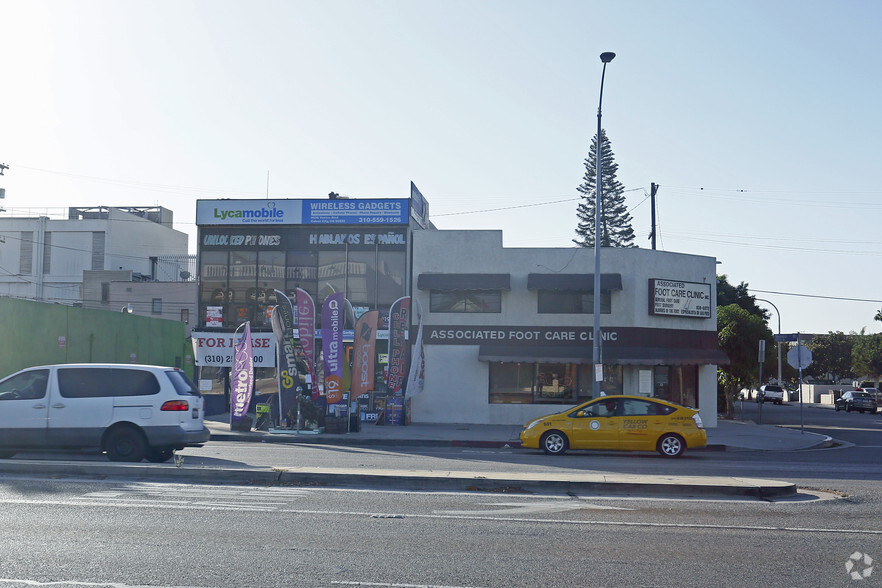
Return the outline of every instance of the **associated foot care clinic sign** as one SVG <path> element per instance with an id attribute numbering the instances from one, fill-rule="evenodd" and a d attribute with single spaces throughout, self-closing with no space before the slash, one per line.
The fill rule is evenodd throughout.
<path id="1" fill-rule="evenodd" d="M 711 318 L 711 284 L 699 283 L 662 279 L 649 279 L 649 314 L 667 316 L 701 318 Z"/>

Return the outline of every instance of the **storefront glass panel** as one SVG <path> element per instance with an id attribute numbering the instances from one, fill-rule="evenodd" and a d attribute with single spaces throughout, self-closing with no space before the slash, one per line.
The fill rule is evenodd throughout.
<path id="1" fill-rule="evenodd" d="M 538 367 L 534 391 L 534 401 L 538 403 L 550 402 L 575 403 L 577 386 L 577 364 L 539 363 Z"/>
<path id="2" fill-rule="evenodd" d="M 285 292 L 293 302 L 297 287 L 308 292 L 315 300 L 317 293 L 318 261 L 318 253 L 315 251 L 287 251 L 287 257 L 286 280 Z"/>
<path id="3" fill-rule="evenodd" d="M 490 362 L 490 392 L 489 403 L 494 404 L 532 404 L 532 397 L 533 376 L 535 369 L 535 364 L 529 363 L 512 363 Z"/>
<path id="4" fill-rule="evenodd" d="M 623 394 L 623 366 L 619 365 L 604 365 L 603 370 L 604 379 L 601 383 L 600 390 L 608 395 Z M 579 395 L 578 402 L 584 402 L 593 398 L 593 379 L 594 373 L 593 364 L 580 364 L 578 372 L 578 385 Z"/>
<path id="5" fill-rule="evenodd" d="M 346 291 L 346 261 L 347 255 L 345 250 L 339 250 L 335 251 L 319 251 L 318 256 L 319 261 L 318 268 L 319 286 L 316 304 L 320 306 L 326 297 L 333 293 Z"/>
<path id="6" fill-rule="evenodd" d="M 366 310 L 376 308 L 378 295 L 377 288 L 377 251 L 372 249 L 367 251 L 350 251 L 347 264 L 348 274 L 346 282 L 346 296 L 358 313 L 359 308 Z"/>
<path id="7" fill-rule="evenodd" d="M 698 408 L 698 366 L 690 365 L 676 366 L 657 366 L 654 370 L 654 396 L 680 405 Z"/>
<path id="8" fill-rule="evenodd" d="M 258 288 L 257 292 L 254 325 L 271 327 L 269 309 L 276 304 L 275 289 L 283 290 L 285 286 L 285 253 L 280 251 L 259 251 L 258 256 Z"/>
<path id="9" fill-rule="evenodd" d="M 230 255 L 230 268 L 229 287 L 231 292 L 230 309 L 230 314 L 225 316 L 225 324 L 238 325 L 249 320 L 253 321 L 254 311 L 256 304 L 256 300 L 260 297 L 257 291 L 257 251 L 232 251 Z M 265 291 L 263 296 L 265 300 Z"/>

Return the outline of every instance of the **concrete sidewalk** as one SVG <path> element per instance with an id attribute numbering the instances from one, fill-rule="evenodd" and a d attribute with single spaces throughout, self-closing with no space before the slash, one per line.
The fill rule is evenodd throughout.
<path id="1" fill-rule="evenodd" d="M 534 473 L 394 469 L 395 459 L 390 457 L 390 469 L 343 468 L 239 465 L 219 467 L 194 464 L 185 457 L 181 463 L 113 463 L 98 455 L 88 460 L 59 459 L 57 454 L 42 460 L 26 455 L 0 461 L 0 475 L 32 475 L 177 481 L 198 483 L 277 484 L 311 487 L 375 488 L 408 491 L 470 491 L 592 494 L 643 496 L 782 498 L 795 496 L 798 488 L 788 481 L 719 476 L 638 475 L 574 470 Z M 359 447 L 368 446 L 397 448 L 442 446 L 519 448 L 520 426 L 481 425 L 414 424 L 407 426 L 364 425 L 360 431 L 343 434 L 250 431 L 246 432 L 231 431 L 227 415 L 205 419 L 212 441 L 239 441 L 265 443 L 304 443 Z M 709 450 L 725 451 L 750 450 L 794 451 L 833 445 L 829 437 L 779 427 L 734 421 L 720 421 L 719 426 L 708 430 Z"/>
<path id="2" fill-rule="evenodd" d="M 519 425 L 431 424 L 413 424 L 405 426 L 376 425 L 362 423 L 359 431 L 340 434 L 301 432 L 282 430 L 241 432 L 230 430 L 228 414 L 205 418 L 205 424 L 211 430 L 211 441 L 246 441 L 292 443 L 315 443 L 332 445 L 363 446 L 422 447 L 430 446 L 499 448 L 504 447 L 520 448 L 519 434 L 523 428 Z M 707 429 L 708 445 L 704 450 L 727 451 L 754 450 L 792 451 L 828 447 L 834 443 L 830 437 L 769 425 L 757 425 L 752 422 L 720 420 L 717 427 Z"/>

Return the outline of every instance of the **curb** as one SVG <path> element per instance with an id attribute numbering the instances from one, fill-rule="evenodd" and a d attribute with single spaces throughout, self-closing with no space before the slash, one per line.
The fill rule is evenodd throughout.
<path id="1" fill-rule="evenodd" d="M 241 435 L 211 432 L 210 441 L 231 441 L 261 443 L 296 444 L 316 444 L 342 446 L 363 447 L 387 446 L 394 447 L 463 447 L 486 448 L 510 448 L 517 449 L 521 448 L 521 441 L 458 440 L 418 439 L 400 439 L 366 438 L 318 435 L 301 436 L 291 435 L 263 435 L 247 434 Z"/>
<path id="2" fill-rule="evenodd" d="M 456 491 L 522 493 L 566 492 L 580 494 L 600 493 L 625 495 L 745 497 L 762 499 L 790 497 L 797 494 L 796 484 L 771 480 L 755 480 L 740 478 L 676 478 L 665 476 L 637 476 L 594 474 L 577 474 L 552 478 L 545 474 L 524 474 L 516 476 L 505 474 L 435 471 L 388 470 L 384 472 L 361 472 L 353 469 L 231 468 L 218 469 L 177 467 L 169 464 L 116 464 L 52 461 L 4 461 L 0 462 L 0 473 L 8 474 L 83 477 L 93 479 L 130 479 L 169 481 L 198 481 L 209 483 L 259 484 L 322 487 L 390 489 L 413 491 Z"/>

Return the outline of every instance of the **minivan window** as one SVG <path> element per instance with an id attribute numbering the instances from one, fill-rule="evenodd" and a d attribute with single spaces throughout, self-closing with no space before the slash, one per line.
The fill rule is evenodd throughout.
<path id="1" fill-rule="evenodd" d="M 0 383 L 0 400 L 14 400 L 18 399 L 31 400 L 40 399 L 45 396 L 48 379 L 49 370 L 42 369 L 28 371 L 11 377 Z"/>
<path id="2" fill-rule="evenodd" d="M 58 372 L 58 383 L 61 396 L 68 398 L 127 396 L 143 396 L 159 394 L 160 386 L 153 373 L 145 370 L 118 368 L 60 368 Z"/>
<path id="3" fill-rule="evenodd" d="M 202 396 L 198 389 L 183 371 L 171 370 L 165 372 L 172 383 L 176 391 L 180 395 L 185 395 Z"/>

